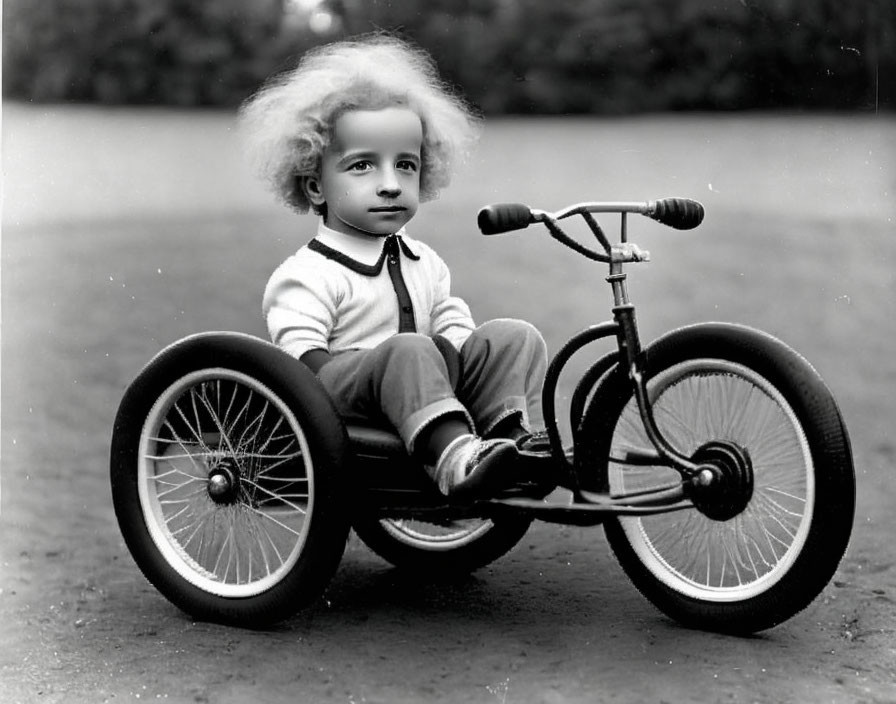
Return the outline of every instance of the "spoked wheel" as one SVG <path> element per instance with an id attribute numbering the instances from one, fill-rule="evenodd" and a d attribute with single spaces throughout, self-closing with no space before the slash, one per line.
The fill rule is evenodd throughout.
<path id="1" fill-rule="evenodd" d="M 121 529 L 131 553 L 149 580 L 173 603 L 197 618 L 258 627 L 286 618 L 320 594 L 338 565 L 348 532 L 348 522 L 334 490 L 340 479 L 344 430 L 307 370 L 278 350 L 256 339 L 235 336 L 202 336 L 169 348 L 153 361 L 129 388 L 120 408 L 113 437 L 112 470 L 113 500 Z M 208 362 L 224 357 L 219 367 Z"/>
<path id="2" fill-rule="evenodd" d="M 609 543 L 632 581 L 661 610 L 686 625 L 724 632 L 750 633 L 774 626 L 805 608 L 829 582 L 847 546 L 854 514 L 854 476 L 847 434 L 833 399 L 818 375 L 801 357 L 774 338 L 744 328 L 718 325 L 687 328 L 665 337 L 646 351 L 648 391 L 659 431 L 678 452 L 709 468 L 712 480 L 707 487 L 691 492 L 694 509 L 643 517 L 621 517 L 605 522 Z M 607 379 L 588 413 L 587 427 L 595 436 L 588 453 L 595 466 L 606 465 L 611 493 L 622 494 L 679 481 L 678 473 L 664 466 L 627 466 L 605 459 L 620 456 L 622 448 L 651 448 L 627 380 L 619 373 Z"/>
<path id="3" fill-rule="evenodd" d="M 372 517 L 355 518 L 354 526 L 356 533 L 369 548 L 396 567 L 413 569 L 440 576 L 453 576 L 465 574 L 491 563 L 512 549 L 522 539 L 532 520 L 513 516 L 502 516 L 491 519 L 469 518 L 435 523 L 409 519 L 379 519 Z"/>

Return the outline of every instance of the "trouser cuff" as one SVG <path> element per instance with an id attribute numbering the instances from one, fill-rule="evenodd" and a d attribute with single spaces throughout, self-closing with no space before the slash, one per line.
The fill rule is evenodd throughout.
<path id="1" fill-rule="evenodd" d="M 409 454 L 413 454 L 415 450 L 414 446 L 417 438 L 421 431 L 434 421 L 447 415 L 461 413 L 472 433 L 475 428 L 472 418 L 466 408 L 455 398 L 451 397 L 432 403 L 413 413 L 404 421 L 398 429 L 399 434 L 407 447 Z"/>
<path id="2" fill-rule="evenodd" d="M 531 424 L 528 416 L 526 400 L 524 397 L 515 397 L 508 400 L 504 408 L 485 425 L 481 429 L 481 435 L 484 437 L 489 435 L 501 422 L 514 415 L 518 415 L 521 427 L 527 432 L 531 432 Z"/>

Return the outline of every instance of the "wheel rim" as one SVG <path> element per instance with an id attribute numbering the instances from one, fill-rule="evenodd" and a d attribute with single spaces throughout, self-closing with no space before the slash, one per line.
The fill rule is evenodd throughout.
<path id="1" fill-rule="evenodd" d="M 671 445 L 688 457 L 708 442 L 730 442 L 748 451 L 753 467 L 753 493 L 745 509 L 729 520 L 714 520 L 695 510 L 640 517 L 619 518 L 627 539 L 645 567 L 664 584 L 688 596 L 705 601 L 727 602 L 748 599 L 767 590 L 787 573 L 806 541 L 812 520 L 815 492 L 814 471 L 810 448 L 796 414 L 778 390 L 759 374 L 741 365 L 721 360 L 697 359 L 671 367 L 650 380 L 648 388 L 658 426 Z M 678 474 L 666 467 L 626 467 L 610 464 L 610 483 L 613 494 L 641 489 L 676 478 Z M 633 399 L 620 414 L 613 441 L 614 447 L 650 447 Z"/>
<path id="2" fill-rule="evenodd" d="M 453 521 L 443 524 L 438 524 L 406 519 L 381 519 L 381 526 L 393 538 L 405 544 L 421 550 L 436 552 L 451 551 L 475 542 L 492 528 L 493 524 L 491 520 L 483 519 L 466 519 Z"/>
<path id="3" fill-rule="evenodd" d="M 251 597 L 266 591 L 283 579 L 299 558 L 308 532 L 314 497 L 313 470 L 307 441 L 295 415 L 270 388 L 243 373 L 221 368 L 209 368 L 188 374 L 167 388 L 157 399 L 147 417 L 141 432 L 138 467 L 138 493 L 144 520 L 154 544 L 168 564 L 186 581 L 208 593 L 229 598 Z"/>

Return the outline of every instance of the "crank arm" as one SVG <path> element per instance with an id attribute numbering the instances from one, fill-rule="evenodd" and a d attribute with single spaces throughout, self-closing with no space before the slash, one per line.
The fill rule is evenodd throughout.
<path id="1" fill-rule="evenodd" d="M 614 463 L 633 466 L 672 466 L 670 462 L 665 459 L 655 450 L 643 448 L 626 448 L 619 451 L 620 454 L 611 454 L 610 461 Z"/>

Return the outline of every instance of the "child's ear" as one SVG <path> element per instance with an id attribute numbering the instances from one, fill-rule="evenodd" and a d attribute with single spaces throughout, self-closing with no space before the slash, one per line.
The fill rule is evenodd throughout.
<path id="1" fill-rule="evenodd" d="M 320 181 L 317 177 L 311 176 L 303 179 L 302 186 L 304 192 L 309 201 L 314 205 L 321 206 L 325 201 L 321 186 Z"/>

